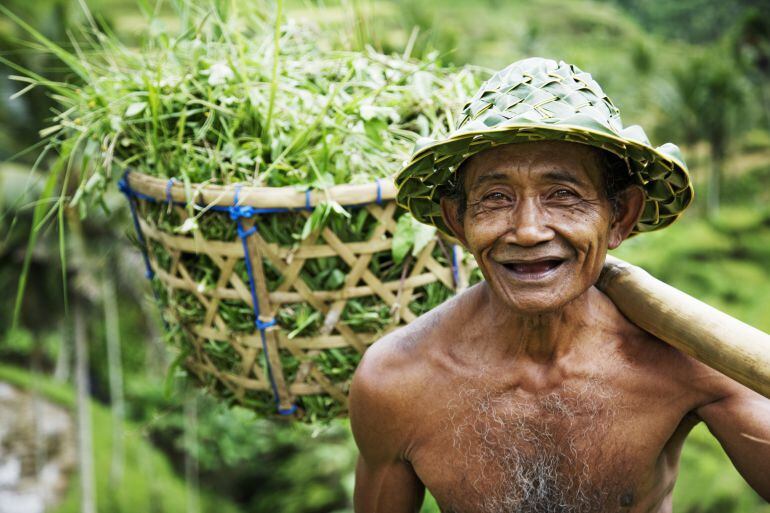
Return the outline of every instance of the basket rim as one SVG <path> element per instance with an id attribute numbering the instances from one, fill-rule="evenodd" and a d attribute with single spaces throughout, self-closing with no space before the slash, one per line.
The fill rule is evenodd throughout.
<path id="1" fill-rule="evenodd" d="M 344 206 L 357 205 L 395 200 L 397 191 L 393 175 L 364 184 L 339 184 L 326 189 L 313 189 L 290 186 L 278 187 L 267 187 L 239 184 L 185 183 L 174 178 L 168 179 L 152 176 L 133 169 L 125 173 L 125 179 L 130 189 L 161 202 L 195 203 L 199 205 L 229 207 L 236 205 L 263 208 L 307 209 L 331 200 Z"/>

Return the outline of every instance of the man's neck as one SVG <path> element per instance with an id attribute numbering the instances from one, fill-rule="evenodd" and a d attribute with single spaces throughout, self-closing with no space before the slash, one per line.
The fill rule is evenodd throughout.
<path id="1" fill-rule="evenodd" d="M 485 352 L 496 359 L 527 358 L 538 363 L 546 364 L 554 361 L 574 348 L 585 328 L 599 322 L 602 316 L 599 312 L 606 298 L 593 286 L 580 296 L 559 309 L 545 313 L 531 314 L 514 311 L 496 297 L 491 289 L 485 285 L 480 290 L 480 306 L 481 324 L 486 335 L 481 343 Z"/>

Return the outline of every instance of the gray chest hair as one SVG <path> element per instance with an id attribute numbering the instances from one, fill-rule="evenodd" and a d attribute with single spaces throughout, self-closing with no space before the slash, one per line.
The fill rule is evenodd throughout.
<path id="1" fill-rule="evenodd" d="M 472 489 L 461 495 L 462 507 L 455 512 L 496 513 L 603 513 L 627 510 L 634 502 L 634 495 L 627 482 L 628 474 L 620 468 L 626 458 L 619 457 L 623 449 L 612 445 L 606 434 L 615 413 L 609 407 L 611 394 L 597 383 L 593 382 L 579 389 L 562 389 L 532 400 L 513 400 L 507 396 L 467 387 L 448 406 L 447 427 L 452 434 L 454 456 Z"/>

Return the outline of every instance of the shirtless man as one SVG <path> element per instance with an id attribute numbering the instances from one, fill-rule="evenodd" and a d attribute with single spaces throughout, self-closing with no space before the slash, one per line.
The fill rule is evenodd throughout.
<path id="1" fill-rule="evenodd" d="M 486 279 L 374 344 L 365 354 L 354 377 L 350 393 L 351 426 L 359 450 L 354 501 L 356 513 L 406 513 L 419 511 L 427 487 L 445 513 L 518 513 L 669 512 L 683 439 L 696 423 L 704 421 L 748 483 L 764 498 L 770 500 L 770 401 L 660 341 L 629 322 L 595 286 L 607 251 L 618 246 L 639 222 L 647 193 L 637 184 L 612 180 L 607 153 L 591 145 L 553 140 L 496 145 L 469 157 L 457 171 L 456 186 L 440 198 L 442 221 L 474 256 Z"/>

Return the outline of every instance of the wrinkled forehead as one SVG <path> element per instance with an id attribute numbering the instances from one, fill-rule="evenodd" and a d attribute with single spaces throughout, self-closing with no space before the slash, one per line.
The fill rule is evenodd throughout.
<path id="1" fill-rule="evenodd" d="M 584 182 L 599 188 L 603 182 L 601 150 L 589 145 L 564 141 L 535 141 L 506 144 L 487 149 L 471 157 L 463 164 L 465 190 L 471 190 L 483 177 L 491 175 L 507 175 L 518 180 L 536 180 L 544 176 L 552 176 L 556 174 L 562 176 L 571 176 L 575 181 Z"/>

